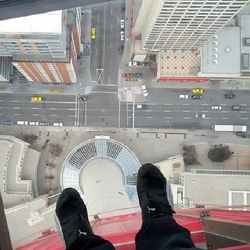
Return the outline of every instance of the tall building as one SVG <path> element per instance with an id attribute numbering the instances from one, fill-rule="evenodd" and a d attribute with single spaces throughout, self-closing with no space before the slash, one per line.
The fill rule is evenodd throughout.
<path id="1" fill-rule="evenodd" d="M 11 57 L 1 57 L 0 55 L 0 82 L 3 81 L 9 81 L 11 72 Z"/>
<path id="2" fill-rule="evenodd" d="M 76 82 L 76 61 L 80 51 L 80 24 L 76 23 L 81 21 L 79 15 L 79 10 L 72 9 L 65 11 L 57 11 L 24 17 L 23 17 L 0 21 L 0 56 L 12 56 L 12 63 L 30 82 L 47 83 L 63 83 L 68 84 Z"/>
<path id="3" fill-rule="evenodd" d="M 224 1 L 212 0 L 186 1 L 182 0 L 161 0 L 157 1 L 151 0 L 143 0 L 137 15 L 133 33 L 135 37 L 140 37 L 142 48 L 152 51 L 167 50 L 196 50 L 203 46 L 206 41 L 226 24 L 231 18 L 235 16 L 238 11 L 250 1 L 246 0 L 222 0 Z"/>

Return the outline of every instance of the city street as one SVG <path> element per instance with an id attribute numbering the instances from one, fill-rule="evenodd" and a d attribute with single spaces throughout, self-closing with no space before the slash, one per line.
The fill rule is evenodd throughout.
<path id="1" fill-rule="evenodd" d="M 234 90 L 235 99 L 229 100 L 224 98 L 225 90 L 206 90 L 202 100 L 195 100 L 191 99 L 191 90 L 163 89 L 148 89 L 149 95 L 143 103 L 135 103 L 135 112 L 133 114 L 133 103 L 119 102 L 117 95 L 117 88 L 110 86 L 96 86 L 88 97 L 87 101 L 82 101 L 78 95 L 66 94 L 42 94 L 43 101 L 39 103 L 30 102 L 31 94 L 0 94 L 0 120 L 2 124 L 6 121 L 10 121 L 49 122 L 51 126 L 55 122 L 63 122 L 65 126 L 106 127 L 141 128 L 175 128 L 198 129 L 209 129 L 213 124 L 246 125 L 250 126 L 250 106 L 249 91 Z M 232 105 L 242 105 L 242 111 L 232 111 Z M 180 99 L 179 94 L 189 94 L 189 99 Z M 217 105 L 221 106 L 221 110 L 212 110 L 211 105 Z M 143 109 L 137 109 L 136 104 L 144 104 Z"/>
<path id="2" fill-rule="evenodd" d="M 91 75 L 93 80 L 98 84 L 106 84 L 117 85 L 118 81 L 118 70 L 121 58 L 121 55 L 118 54 L 119 47 L 123 42 L 120 41 L 120 20 L 125 18 L 123 17 L 121 11 L 121 2 L 114 2 L 110 3 L 106 3 L 101 5 L 95 6 L 91 9 L 92 12 L 91 27 L 96 28 L 96 38 L 91 40 Z"/>

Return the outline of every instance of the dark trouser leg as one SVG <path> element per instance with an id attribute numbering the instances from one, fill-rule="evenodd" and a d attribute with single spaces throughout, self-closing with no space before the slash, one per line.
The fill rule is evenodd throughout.
<path id="1" fill-rule="evenodd" d="M 70 246 L 65 250 L 115 250 L 114 246 L 108 241 L 104 239 L 99 236 L 95 235 L 87 235 L 89 236 L 84 236 L 80 237 Z"/>
<path id="2" fill-rule="evenodd" d="M 194 244 L 190 236 L 190 232 L 186 229 L 176 223 L 172 216 L 168 215 L 158 217 L 149 219 L 144 222 L 140 230 L 136 236 L 136 250 L 173 250 L 190 249 L 194 250 L 197 249 Z"/>

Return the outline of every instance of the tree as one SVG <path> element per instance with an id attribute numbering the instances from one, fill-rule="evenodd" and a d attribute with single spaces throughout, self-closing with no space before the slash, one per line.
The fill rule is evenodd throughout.
<path id="1" fill-rule="evenodd" d="M 214 146 L 214 147 L 209 150 L 208 154 L 208 158 L 213 162 L 222 162 L 230 158 L 232 154 L 232 153 L 228 146 L 224 146 L 220 144 L 219 146 L 215 145 Z"/>
<path id="2" fill-rule="evenodd" d="M 50 145 L 49 143 L 49 152 L 54 156 L 60 156 L 60 155 L 62 151 L 62 146 L 58 144 L 51 143 Z"/>
<path id="3" fill-rule="evenodd" d="M 183 159 L 185 164 L 187 165 L 191 165 L 200 164 L 197 159 L 197 154 L 196 149 L 194 145 L 190 145 L 192 146 L 183 146 Z"/>

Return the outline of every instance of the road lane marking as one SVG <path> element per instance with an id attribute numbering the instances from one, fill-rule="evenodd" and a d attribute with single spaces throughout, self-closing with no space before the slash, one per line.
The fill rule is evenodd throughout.
<path id="1" fill-rule="evenodd" d="M 183 104 L 181 105 L 186 106 L 191 105 L 189 104 Z"/>
<path id="2" fill-rule="evenodd" d="M 16 116 L 20 116 L 22 114 L 16 113 L 18 114 L 13 114 Z"/>
<path id="3" fill-rule="evenodd" d="M 21 109 L 21 107 L 13 107 L 13 109 Z"/>
<path id="4" fill-rule="evenodd" d="M 170 106 L 168 105 L 173 105 L 173 103 L 165 103 L 164 105 Z"/>
<path id="5" fill-rule="evenodd" d="M 75 117 L 75 115 L 69 115 L 69 117 Z"/>
<path id="6" fill-rule="evenodd" d="M 40 116 L 40 114 L 32 114 L 32 116 Z"/>
<path id="7" fill-rule="evenodd" d="M 172 119 L 174 117 L 164 117 L 167 119 Z"/>
<path id="8" fill-rule="evenodd" d="M 35 107 L 30 108 L 33 110 L 36 110 L 41 108 Z"/>
<path id="9" fill-rule="evenodd" d="M 200 112 L 207 113 L 211 111 L 203 110 L 205 111 L 202 111 Z"/>
<path id="10" fill-rule="evenodd" d="M 145 112 L 153 112 L 153 110 L 145 110 Z"/>
<path id="11" fill-rule="evenodd" d="M 220 112 L 227 113 L 230 111 L 223 111 L 225 110 L 222 111 Z"/>
<path id="12" fill-rule="evenodd" d="M 20 102 L 16 100 L 15 100 L 11 100 L 11 102 Z"/>
<path id="13" fill-rule="evenodd" d="M 221 119 L 226 120 L 230 118 L 222 117 Z"/>
<path id="14" fill-rule="evenodd" d="M 227 106 L 227 104 L 218 104 L 222 106 Z"/>
<path id="15" fill-rule="evenodd" d="M 56 103 L 61 104 L 75 104 L 75 102 L 66 102 L 52 101 L 47 101 L 44 103 L 49 103 L 58 104 Z"/>
<path id="16" fill-rule="evenodd" d="M 56 117 L 58 115 L 56 114 L 50 114 L 50 116 Z"/>
<path id="17" fill-rule="evenodd" d="M 145 118 L 148 119 L 152 119 L 153 117 L 146 116 Z"/>
<path id="18" fill-rule="evenodd" d="M 57 110 L 59 108 L 48 108 L 46 109 L 53 110 Z"/>
<path id="19" fill-rule="evenodd" d="M 238 104 L 241 106 L 247 106 L 247 104 Z"/>
<path id="20" fill-rule="evenodd" d="M 204 106 L 208 106 L 210 104 L 200 104 Z"/>
<path id="21" fill-rule="evenodd" d="M 112 32 L 113 27 L 111 22 L 110 28 Z M 111 8 L 111 10 L 112 10 L 112 9 Z M 112 13 L 112 12 L 111 11 L 111 13 Z"/>
<path id="22" fill-rule="evenodd" d="M 191 117 L 184 117 L 184 119 L 191 119 Z"/>
<path id="23" fill-rule="evenodd" d="M 76 109 L 72 108 L 68 108 L 67 110 L 73 110 L 74 111 Z"/>
<path id="24" fill-rule="evenodd" d="M 245 120 L 248 120 L 248 118 L 244 117 L 239 119 Z"/>
<path id="25" fill-rule="evenodd" d="M 164 112 L 173 112 L 170 110 L 164 110 Z"/>
<path id="26" fill-rule="evenodd" d="M 182 112 L 188 113 L 192 112 L 188 110 L 183 110 Z"/>
<path id="27" fill-rule="evenodd" d="M 240 111 L 240 113 L 247 113 L 247 111 Z"/>

